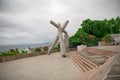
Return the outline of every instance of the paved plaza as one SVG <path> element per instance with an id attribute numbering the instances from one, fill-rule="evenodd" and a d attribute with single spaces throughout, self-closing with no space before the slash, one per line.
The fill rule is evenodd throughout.
<path id="1" fill-rule="evenodd" d="M 61 53 L 59 52 L 55 53 L 54 53 L 50 55 L 43 55 L 32 57 L 20 59 L 11 61 L 1 62 L 0 65 L 0 80 L 80 80 L 80 75 L 81 77 L 82 73 L 73 63 L 69 58 L 63 58 L 61 57 Z M 116 61 L 113 65 L 107 76 L 106 80 L 119 80 L 120 78 L 120 67 L 119 69 L 120 62 L 120 58 L 118 58 Z M 96 48 L 108 50 L 116 52 L 120 52 L 120 46 L 102 46 L 100 47 L 96 47 Z M 118 57 L 119 57 L 120 57 L 119 55 Z"/>
<path id="2" fill-rule="evenodd" d="M 81 73 L 80 72 L 72 62 L 67 58 L 62 58 L 60 53 L 53 53 L 55 54 L 47 55 L 42 55 L 34 57 L 27 58 L 21 59 L 5 62 L 0 63 L 0 80 L 78 80 Z"/>

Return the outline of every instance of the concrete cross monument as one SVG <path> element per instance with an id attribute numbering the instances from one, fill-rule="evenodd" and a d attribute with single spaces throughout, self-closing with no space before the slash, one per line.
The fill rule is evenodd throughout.
<path id="1" fill-rule="evenodd" d="M 59 39 L 60 45 L 60 47 L 62 55 L 67 55 L 65 53 L 69 51 L 69 38 L 68 34 L 65 29 L 67 25 L 69 22 L 68 20 L 66 21 L 65 22 L 62 26 L 62 28 L 60 23 L 58 23 L 58 24 L 51 20 L 50 23 L 55 26 L 58 30 L 58 33 L 55 39 L 51 45 L 48 51 L 48 53 L 49 55 L 52 49 L 52 47 L 53 49 Z M 63 33 L 62 35 L 63 31 L 65 34 L 63 39 Z"/>

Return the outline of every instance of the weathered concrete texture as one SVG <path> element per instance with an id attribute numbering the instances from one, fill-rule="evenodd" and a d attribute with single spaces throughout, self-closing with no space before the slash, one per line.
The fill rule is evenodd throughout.
<path id="1" fill-rule="evenodd" d="M 58 34 L 55 39 L 53 43 L 51 45 L 48 51 L 48 53 L 49 55 L 52 49 L 55 45 L 61 36 L 59 36 L 63 34 L 61 34 L 63 31 L 66 35 L 68 33 L 64 30 L 68 23 L 69 23 L 68 19 L 67 22 L 66 20 L 62 27 L 54 22 L 55 21 L 50 21 L 51 24 L 55 26 L 58 30 Z M 61 40 L 60 38 L 60 42 L 61 44 Z M 60 31 L 61 33 L 59 33 Z M 64 52 L 63 50 L 62 52 Z M 59 28 L 60 28 L 60 29 L 59 30 Z"/>
<path id="2" fill-rule="evenodd" d="M 108 75 L 120 75 L 120 63 L 117 65 L 113 65 L 111 70 Z"/>
<path id="3" fill-rule="evenodd" d="M 109 73 L 108 74 L 106 79 L 104 80 L 120 80 L 120 54 L 117 59 L 113 65 Z"/>
<path id="4" fill-rule="evenodd" d="M 27 58 L 11 61 L 0 63 L 0 80 L 78 80 L 81 73 L 71 61 L 67 58 L 63 58 L 61 57 L 61 53 L 53 53 L 55 54 L 47 55 L 43 55 L 35 57 Z"/>
<path id="5" fill-rule="evenodd" d="M 64 36 L 64 42 L 65 48 L 65 52 L 69 52 L 69 36 L 70 35 L 66 34 Z"/>
<path id="6" fill-rule="evenodd" d="M 61 24 L 58 24 L 58 31 L 60 44 L 61 53 L 64 55 L 65 55 L 65 50 L 66 52 L 65 47 L 65 46 L 62 34 Z"/>
<path id="7" fill-rule="evenodd" d="M 104 63 L 107 59 L 108 58 L 106 58 L 102 56 L 101 56 L 91 53 L 84 51 L 79 51 L 80 54 L 88 59 L 98 65 L 100 65 Z"/>
<path id="8" fill-rule="evenodd" d="M 117 59 L 113 65 L 112 65 L 111 69 L 107 75 L 106 79 L 104 80 L 120 80 L 120 55 L 119 55 Z M 120 46 L 100 46 L 98 47 L 93 47 L 95 48 L 102 49 L 110 51 L 117 52 L 120 54 L 120 50 Z"/>
<path id="9" fill-rule="evenodd" d="M 116 77 L 109 77 L 106 79 L 104 80 L 120 80 L 120 76 Z"/>
<path id="10" fill-rule="evenodd" d="M 111 51 L 116 52 L 120 52 L 120 45 L 116 46 L 104 46 L 92 47 L 93 48 L 101 49 Z"/>

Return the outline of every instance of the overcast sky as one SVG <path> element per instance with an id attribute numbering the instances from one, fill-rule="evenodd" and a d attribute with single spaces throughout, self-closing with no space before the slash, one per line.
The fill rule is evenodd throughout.
<path id="1" fill-rule="evenodd" d="M 75 31 L 79 28 L 82 21 L 89 18 L 93 20 L 96 19 L 105 19 L 115 18 L 118 16 L 120 16 L 120 0 L 0 0 L 0 44 L 26 44 L 51 42 L 53 41 L 57 34 L 57 29 L 50 24 L 50 20 L 52 20 L 58 23 L 58 22 L 62 24 L 63 24 L 65 20 L 69 20 L 69 23 L 66 29 L 70 36 L 74 34 Z"/>

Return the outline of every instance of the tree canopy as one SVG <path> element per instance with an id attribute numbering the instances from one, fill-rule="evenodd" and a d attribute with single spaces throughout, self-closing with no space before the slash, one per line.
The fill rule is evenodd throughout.
<path id="1" fill-rule="evenodd" d="M 81 27 L 77 30 L 75 34 L 69 38 L 70 43 L 70 47 L 74 47 L 78 45 L 82 44 L 90 46 L 97 45 L 97 42 L 102 38 L 109 34 L 113 34 L 120 33 L 120 17 L 118 17 L 114 19 L 115 18 L 113 18 L 109 20 L 106 19 L 102 20 L 93 20 L 87 19 L 82 22 Z"/>
<path id="2" fill-rule="evenodd" d="M 119 33 L 120 25 L 120 17 L 118 17 L 115 19 L 113 18 L 109 20 L 105 19 L 103 20 L 92 20 L 88 19 L 83 21 L 81 25 L 83 30 L 84 31 L 88 33 L 89 34 L 95 35 L 97 38 L 101 38 L 108 34 L 117 33 Z"/>

